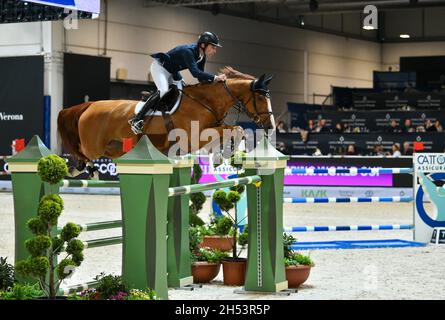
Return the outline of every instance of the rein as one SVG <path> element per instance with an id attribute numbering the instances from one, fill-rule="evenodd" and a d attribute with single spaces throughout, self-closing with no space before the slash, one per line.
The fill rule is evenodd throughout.
<path id="1" fill-rule="evenodd" d="M 236 103 L 231 107 L 234 108 L 238 111 L 238 114 L 243 113 L 253 120 L 260 128 L 264 128 L 264 127 L 260 120 L 262 115 L 266 114 L 270 116 L 274 113 L 270 111 L 262 112 L 258 112 L 255 94 L 256 90 L 251 90 L 252 94 L 248 101 L 244 104 L 241 100 L 234 96 L 227 85 L 227 81 L 223 81 L 224 88 L 228 94 Z M 198 103 L 204 107 L 208 111 L 213 115 L 216 121 L 216 126 L 220 126 L 225 123 L 225 120 L 227 116 L 228 112 L 226 112 L 222 118 L 218 120 L 218 116 L 213 108 L 196 98 L 187 93 L 183 90 L 180 90 L 184 95 Z M 246 106 L 253 97 L 253 104 L 255 113 L 251 113 Z M 269 98 L 269 92 L 265 90 L 264 95 Z"/>

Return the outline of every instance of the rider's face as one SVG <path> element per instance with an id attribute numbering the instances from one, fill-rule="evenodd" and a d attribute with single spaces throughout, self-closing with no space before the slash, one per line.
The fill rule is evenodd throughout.
<path id="1" fill-rule="evenodd" d="M 208 46 L 206 47 L 204 52 L 207 57 L 211 57 L 216 53 L 217 47 L 211 44 L 208 44 L 210 45 L 206 45 Z"/>

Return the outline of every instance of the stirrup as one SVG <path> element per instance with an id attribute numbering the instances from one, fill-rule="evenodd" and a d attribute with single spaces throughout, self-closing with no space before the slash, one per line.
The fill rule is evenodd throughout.
<path id="1" fill-rule="evenodd" d="M 143 123 L 144 125 L 144 120 L 139 120 L 135 122 L 134 123 L 134 119 L 130 119 L 128 122 L 130 125 L 131 129 L 135 135 L 141 134 L 142 133 Z"/>

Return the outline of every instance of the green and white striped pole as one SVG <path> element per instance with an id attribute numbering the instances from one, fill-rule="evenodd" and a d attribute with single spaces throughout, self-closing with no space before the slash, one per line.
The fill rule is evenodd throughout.
<path id="1" fill-rule="evenodd" d="M 183 195 L 170 197 L 168 201 L 168 207 L 167 220 L 168 218 L 167 231 L 168 236 L 167 243 L 167 253 L 168 259 L 167 263 L 168 273 L 168 286 L 176 288 L 193 284 L 193 278 L 191 272 L 191 265 L 189 243 L 189 210 L 190 194 Z M 170 179 L 170 187 L 176 187 L 184 185 L 189 185 L 191 182 L 191 168 L 193 165 L 193 158 L 188 156 L 181 158 L 171 159 L 173 166 L 173 173 Z"/>
<path id="2" fill-rule="evenodd" d="M 283 240 L 283 202 L 284 172 L 288 158 L 276 150 L 267 139 L 263 138 L 254 150 L 246 155 L 243 164 L 247 176 L 257 175 L 261 176 L 261 183 L 247 186 L 248 216 L 248 228 L 249 233 L 248 244 L 248 258 L 244 291 L 278 292 L 288 288 L 285 272 Z"/>
<path id="3" fill-rule="evenodd" d="M 120 180 L 123 228 L 123 252 L 122 273 L 123 278 L 132 288 L 143 289 L 150 288 L 156 291 L 159 298 L 168 299 L 167 271 L 167 219 L 168 191 L 170 179 L 173 169 L 169 159 L 157 150 L 146 136 L 143 136 L 131 151 L 115 161 Z"/>

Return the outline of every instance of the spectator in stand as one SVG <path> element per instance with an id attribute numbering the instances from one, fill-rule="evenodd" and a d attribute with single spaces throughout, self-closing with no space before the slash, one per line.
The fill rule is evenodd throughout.
<path id="1" fill-rule="evenodd" d="M 441 125 L 439 120 L 436 120 L 435 124 L 433 125 L 436 127 L 436 131 L 439 132 L 443 132 L 443 127 Z"/>
<path id="2" fill-rule="evenodd" d="M 416 132 L 426 132 L 425 127 L 422 125 L 420 125 L 416 127 Z"/>
<path id="3" fill-rule="evenodd" d="M 282 133 L 286 133 L 288 131 L 287 127 L 284 122 L 280 120 L 277 125 L 276 128 L 277 132 Z"/>
<path id="4" fill-rule="evenodd" d="M 351 145 L 348 145 L 346 155 L 352 156 L 353 155 L 357 155 L 357 153 L 355 149 L 355 146 L 353 144 L 349 144 Z"/>
<path id="5" fill-rule="evenodd" d="M 316 132 L 323 133 L 328 133 L 330 132 L 329 127 L 328 129 L 326 125 L 326 121 L 325 119 L 321 119 L 318 121 L 318 125 L 316 129 Z"/>
<path id="6" fill-rule="evenodd" d="M 381 145 L 377 144 L 374 146 L 373 153 L 372 151 L 371 155 L 376 156 L 384 156 L 383 147 Z"/>
<path id="7" fill-rule="evenodd" d="M 343 125 L 343 132 L 346 133 L 351 133 L 351 131 L 352 131 L 350 126 L 346 123 Z"/>
<path id="8" fill-rule="evenodd" d="M 388 133 L 396 133 L 400 132 L 400 128 L 398 126 L 396 121 L 395 120 L 391 120 L 389 128 L 387 130 Z"/>
<path id="9" fill-rule="evenodd" d="M 400 157 L 401 155 L 400 149 L 400 145 L 398 143 L 394 143 L 392 146 L 392 157 Z"/>
<path id="10" fill-rule="evenodd" d="M 406 133 L 408 133 L 415 132 L 415 128 L 412 125 L 412 121 L 410 119 L 406 119 L 404 123 L 404 125 L 401 129 L 401 132 Z"/>
<path id="11" fill-rule="evenodd" d="M 308 126 L 307 130 L 309 133 L 316 132 L 316 126 L 315 128 L 314 120 L 310 119 L 309 121 L 308 119 Z"/>
<path id="12" fill-rule="evenodd" d="M 343 133 L 343 124 L 341 123 L 337 123 L 334 129 L 333 128 L 333 133 Z"/>
<path id="13" fill-rule="evenodd" d="M 426 132 L 436 132 L 437 130 L 437 128 L 433 125 L 432 121 L 428 119 L 429 120 L 426 120 L 425 124 L 425 128 Z"/>
<path id="14" fill-rule="evenodd" d="M 278 142 L 277 146 L 277 150 L 284 154 L 288 154 L 287 148 L 284 142 Z"/>
<path id="15" fill-rule="evenodd" d="M 403 145 L 402 155 L 407 156 L 411 156 L 413 155 L 413 151 L 411 147 L 409 142 L 404 142 Z"/>

